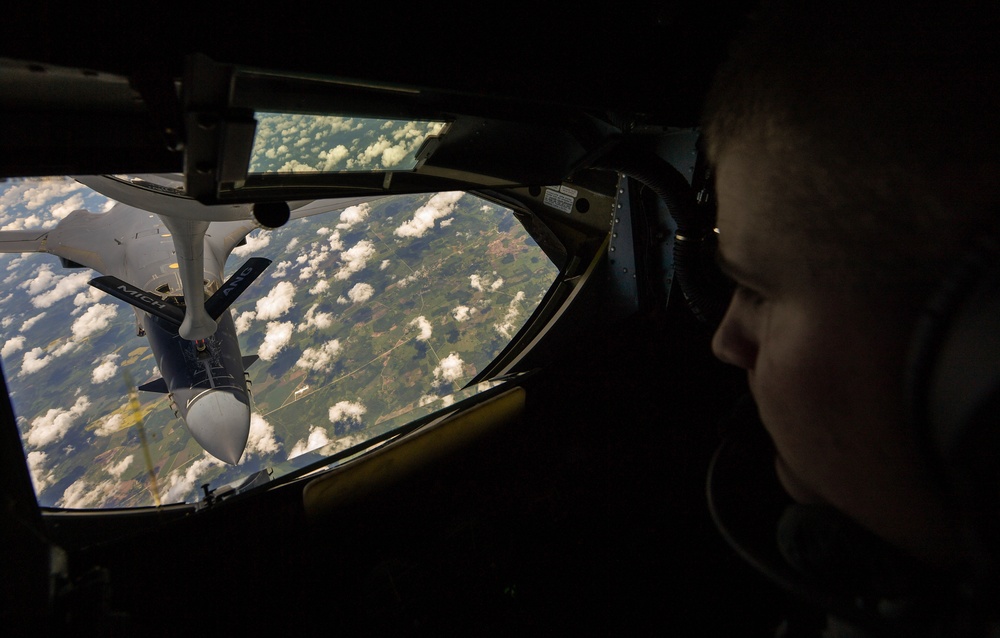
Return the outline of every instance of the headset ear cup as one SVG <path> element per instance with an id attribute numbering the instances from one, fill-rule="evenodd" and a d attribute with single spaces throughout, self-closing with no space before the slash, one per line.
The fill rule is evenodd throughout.
<path id="1" fill-rule="evenodd" d="M 908 378 L 908 388 L 914 425 L 932 470 L 960 507 L 968 525 L 974 553 L 993 558 L 1000 556 L 1000 243 L 989 237 L 963 258 L 929 301 L 914 334 Z"/>

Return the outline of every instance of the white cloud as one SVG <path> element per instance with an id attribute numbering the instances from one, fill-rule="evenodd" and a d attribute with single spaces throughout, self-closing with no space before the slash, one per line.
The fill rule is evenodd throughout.
<path id="1" fill-rule="evenodd" d="M 90 270 L 75 273 L 56 279 L 54 287 L 39 295 L 31 300 L 32 304 L 38 308 L 47 308 L 56 302 L 67 297 L 74 295 L 81 290 L 87 287 L 89 280 L 94 276 Z M 28 286 L 30 291 L 31 285 Z"/>
<path id="2" fill-rule="evenodd" d="M 441 360 L 433 372 L 436 379 L 442 380 L 448 382 L 454 382 L 460 379 L 463 374 L 464 363 L 458 354 L 452 351 L 448 356 Z"/>
<path id="3" fill-rule="evenodd" d="M 349 207 L 343 210 L 340 215 L 340 222 L 337 226 L 338 229 L 348 229 L 357 224 L 366 220 L 369 214 L 371 209 L 369 204 L 366 202 L 359 205 Z"/>
<path id="4" fill-rule="evenodd" d="M 262 455 L 269 454 L 279 451 L 280 446 L 275 437 L 275 432 L 274 427 L 265 420 L 264 417 L 257 413 L 252 413 L 251 415 L 249 436 L 246 448 L 246 454 L 258 454 Z"/>
<path id="5" fill-rule="evenodd" d="M 374 293 L 374 289 L 370 284 L 364 283 L 357 283 L 347 293 L 349 299 L 354 303 L 361 303 L 371 298 Z"/>
<path id="6" fill-rule="evenodd" d="M 340 401 L 329 408 L 329 420 L 333 423 L 338 423 L 343 422 L 360 424 L 362 420 L 361 417 L 366 413 L 367 409 L 361 402 Z"/>
<path id="7" fill-rule="evenodd" d="M 511 301 L 504 318 L 500 323 L 494 325 L 495 330 L 502 336 L 510 340 L 516 327 L 516 320 L 520 314 L 520 304 L 525 298 L 525 292 L 519 291 Z"/>
<path id="8" fill-rule="evenodd" d="M 363 269 L 367 263 L 367 261 L 375 255 L 376 251 L 373 243 L 368 240 L 361 240 L 354 246 L 346 251 L 341 252 L 340 257 L 342 264 L 340 269 L 335 276 L 339 280 L 344 280 L 348 278 L 353 274 Z"/>
<path id="9" fill-rule="evenodd" d="M 49 364 L 55 357 L 48 355 L 41 347 L 36 347 L 24 354 L 19 375 L 22 376 L 27 374 L 31 374 L 40 370 Z"/>
<path id="10" fill-rule="evenodd" d="M 411 321 L 406 325 L 411 326 L 416 326 L 420 332 L 416 337 L 417 340 L 425 341 L 431 337 L 432 333 L 432 327 L 429 321 L 423 316 L 419 316 Z"/>
<path id="11" fill-rule="evenodd" d="M 261 359 L 267 361 L 273 360 L 287 345 L 291 338 L 294 328 L 292 322 L 268 322 L 265 337 L 263 342 L 258 350 L 258 354 Z"/>
<path id="12" fill-rule="evenodd" d="M 6 358 L 20 350 L 23 349 L 25 342 L 25 337 L 21 336 L 16 336 L 6 341 L 0 351 L 0 357 Z"/>
<path id="13" fill-rule="evenodd" d="M 306 348 L 297 362 L 296 366 L 309 370 L 318 371 L 326 371 L 331 368 L 334 358 L 339 352 L 341 348 L 339 340 L 334 339 L 317 348 Z"/>
<path id="14" fill-rule="evenodd" d="M 74 297 L 73 304 L 77 307 L 73 312 L 75 315 L 82 307 L 92 303 L 96 303 L 108 295 L 106 293 L 94 287 L 89 287 L 78 294 Z"/>
<path id="15" fill-rule="evenodd" d="M 340 144 L 325 152 L 325 157 L 321 152 L 320 159 L 325 159 L 325 163 L 323 167 L 323 172 L 331 172 L 349 155 L 349 149 L 342 144 Z"/>
<path id="16" fill-rule="evenodd" d="M 295 292 L 294 287 L 290 282 L 283 281 L 276 284 L 274 288 L 264 297 L 257 300 L 256 305 L 256 319 L 263 320 L 276 319 L 287 313 L 294 304 L 294 296 Z"/>
<path id="17" fill-rule="evenodd" d="M 76 193 L 67 199 L 53 206 L 49 211 L 53 219 L 56 221 L 62 220 L 72 212 L 84 208 L 84 200 L 82 194 Z"/>
<path id="18" fill-rule="evenodd" d="M 100 436 L 109 436 L 122 430 L 125 423 L 125 418 L 122 412 L 115 412 L 100 420 L 97 424 L 94 433 Z"/>
<path id="19" fill-rule="evenodd" d="M 328 290 L 330 286 L 328 281 L 325 279 L 320 279 L 314 286 L 309 289 L 309 293 L 312 295 L 318 295 Z"/>
<path id="20" fill-rule="evenodd" d="M 132 463 L 134 459 L 134 455 L 128 455 L 122 459 L 119 463 L 107 466 L 106 468 L 107 472 L 116 478 L 120 478 L 122 474 Z"/>
<path id="21" fill-rule="evenodd" d="M 95 367 L 93 371 L 91 380 L 93 384 L 97 384 L 102 383 L 114 377 L 118 369 L 117 361 L 119 354 L 109 354 L 100 359 L 100 364 Z"/>
<path id="22" fill-rule="evenodd" d="M 452 314 L 458 322 L 463 322 L 468 320 L 472 317 L 470 316 L 475 313 L 475 309 L 467 306 L 462 305 L 458 306 L 452 310 Z"/>
<path id="23" fill-rule="evenodd" d="M 37 295 L 54 284 L 58 277 L 51 269 L 51 265 L 45 264 L 36 272 L 34 277 L 25 281 L 18 285 L 18 287 L 26 290 L 29 295 L 33 296 Z"/>
<path id="24" fill-rule="evenodd" d="M 380 271 L 384 271 L 386 269 L 390 266 L 391 262 L 389 259 L 386 259 L 381 262 L 379 267 Z"/>
<path id="25" fill-rule="evenodd" d="M 115 492 L 117 488 L 117 481 L 108 480 L 92 483 L 82 476 L 66 488 L 61 498 L 56 504 L 57 506 L 70 509 L 97 508 L 102 507 Z"/>
<path id="26" fill-rule="evenodd" d="M 170 473 L 166 478 L 161 488 L 166 490 L 161 499 L 163 503 L 182 502 L 198 486 L 205 482 L 201 478 L 213 468 L 222 466 L 223 462 L 203 452 L 203 455 L 184 469 L 178 469 Z"/>
<path id="27" fill-rule="evenodd" d="M 237 319 L 234 321 L 237 334 L 241 334 L 249 330 L 253 321 L 256 317 L 256 312 L 252 311 L 247 311 L 238 315 Z"/>
<path id="28" fill-rule="evenodd" d="M 85 396 L 79 396 L 73 406 L 68 409 L 51 408 L 43 415 L 32 420 L 25 438 L 26 442 L 33 447 L 42 447 L 62 439 L 77 420 L 91 405 L 89 399 Z"/>
<path id="29" fill-rule="evenodd" d="M 333 315 L 329 313 L 317 311 L 317 307 L 314 303 L 307 311 L 303 322 L 298 325 L 297 330 L 302 331 L 309 328 L 326 329 L 332 326 L 333 322 Z"/>
<path id="30" fill-rule="evenodd" d="M 99 331 L 107 329 L 110 325 L 112 320 L 116 317 L 117 309 L 114 304 L 96 304 L 91 306 L 78 318 L 72 324 L 71 331 L 74 339 L 81 340 Z"/>
<path id="31" fill-rule="evenodd" d="M 329 250 L 338 251 L 343 250 L 344 246 L 339 230 L 335 230 L 328 239 Z"/>
<path id="32" fill-rule="evenodd" d="M 307 452 L 321 447 L 327 444 L 331 441 L 324 427 L 318 426 L 310 426 L 308 438 L 299 441 L 292 447 L 287 458 L 291 459 Z"/>
<path id="33" fill-rule="evenodd" d="M 282 279 L 287 275 L 287 269 L 292 265 L 292 261 L 285 260 L 278 263 L 274 268 L 271 273 L 271 278 Z"/>
<path id="34" fill-rule="evenodd" d="M 35 325 L 34 324 L 46 316 L 47 312 L 44 311 L 28 319 L 23 322 L 19 332 L 25 332 Z"/>
<path id="35" fill-rule="evenodd" d="M 424 268 L 420 268 L 406 277 L 402 278 L 397 281 L 397 286 L 401 288 L 406 287 L 411 283 L 419 280 L 427 275 L 427 270 Z"/>
<path id="36" fill-rule="evenodd" d="M 43 451 L 34 450 L 29 452 L 26 457 L 30 474 L 33 482 L 36 494 L 39 494 L 54 481 L 54 473 L 44 466 L 47 459 L 47 453 Z"/>
<path id="37" fill-rule="evenodd" d="M 394 234 L 400 237 L 421 237 L 430 229 L 434 227 L 436 220 L 446 217 L 452 213 L 457 202 L 465 194 L 460 191 L 453 191 L 434 194 L 427 202 L 415 211 L 412 218 L 395 229 Z"/>
<path id="38" fill-rule="evenodd" d="M 242 258 L 251 256 L 259 252 L 269 245 L 271 240 L 271 233 L 257 232 L 246 237 L 246 244 L 233 249 L 232 254 Z"/>

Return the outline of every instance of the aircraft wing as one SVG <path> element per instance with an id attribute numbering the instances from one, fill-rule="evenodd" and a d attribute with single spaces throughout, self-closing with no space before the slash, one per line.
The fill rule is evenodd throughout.
<path id="1" fill-rule="evenodd" d="M 47 242 L 49 230 L 20 230 L 16 231 L 0 231 L 0 252 L 5 253 L 46 252 L 44 248 Z"/>
<path id="2" fill-rule="evenodd" d="M 131 180 L 105 175 L 73 177 L 76 181 L 111 199 L 133 207 L 163 216 L 196 221 L 239 221 L 252 219 L 252 204 L 240 204 L 206 205 L 186 195 L 180 187 L 180 183 L 168 183 L 159 176 L 137 177 Z"/>
<path id="3" fill-rule="evenodd" d="M 368 196 L 337 198 L 290 203 L 291 210 L 290 219 L 298 219 L 319 214 L 345 210 L 353 206 L 359 206 L 386 197 L 385 195 L 379 195 L 377 196 Z"/>
<path id="4" fill-rule="evenodd" d="M 212 251 L 216 253 L 219 262 L 224 264 L 233 249 L 239 246 L 250 232 L 259 227 L 254 221 L 229 221 L 213 223 L 206 234 L 206 240 Z M 385 195 L 372 196 L 352 197 L 304 201 L 289 202 L 290 212 L 290 221 L 321 214 L 343 211 L 353 206 L 359 206 L 386 197 Z"/>
<path id="5" fill-rule="evenodd" d="M 53 254 L 72 264 L 93 269 L 103 274 L 109 274 L 109 265 L 120 262 L 124 254 L 124 246 L 117 238 L 125 235 L 133 225 L 136 211 L 120 204 L 105 213 L 94 213 L 84 210 L 77 210 L 68 215 L 52 228 L 9 231 L 0 231 L 0 252 L 9 253 L 39 252 Z"/>

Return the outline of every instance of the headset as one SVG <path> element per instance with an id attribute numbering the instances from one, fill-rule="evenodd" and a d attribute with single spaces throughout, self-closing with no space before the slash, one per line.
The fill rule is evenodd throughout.
<path id="1" fill-rule="evenodd" d="M 955 499 L 969 551 L 968 577 L 974 583 L 994 590 L 1000 583 L 997 567 L 1000 556 L 1000 235 L 987 231 L 956 263 L 926 304 L 913 334 L 906 376 L 907 390 L 911 419 L 925 456 L 938 481 Z"/>

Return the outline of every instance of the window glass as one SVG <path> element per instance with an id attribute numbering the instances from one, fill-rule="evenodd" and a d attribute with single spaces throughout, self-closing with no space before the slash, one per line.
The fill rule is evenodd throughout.
<path id="1" fill-rule="evenodd" d="M 442 132 L 447 123 L 439 121 L 402 121 L 344 116 L 256 112 L 257 126 L 249 169 L 250 174 L 312 172 L 397 171 L 411 170 L 417 166 L 416 154 L 426 139 Z"/>
<path id="2" fill-rule="evenodd" d="M 121 508 L 200 500 L 206 483 L 213 488 L 238 483 L 265 469 L 275 477 L 378 435 L 414 416 L 448 404 L 511 340 L 555 280 L 558 271 L 507 209 L 467 193 L 391 196 L 331 213 L 293 220 L 277 231 L 253 230 L 227 261 L 226 278 L 250 257 L 267 257 L 273 262 L 230 308 L 242 355 L 260 357 L 246 369 L 252 385 L 249 440 L 237 466 L 227 464 L 206 453 L 175 414 L 167 394 L 137 391 L 138 408 L 129 400 L 130 390 L 160 376 L 148 336 L 137 336 L 137 316 L 132 307 L 87 285 L 98 273 L 88 268 L 65 268 L 53 254 L 0 253 L 0 353 L 22 440 L 40 505 L 70 508 Z M 24 229 L 52 229 L 73 210 L 104 211 L 113 203 L 69 178 L 13 180 L 0 184 L 0 250 L 10 251 L 39 235 Z"/>

